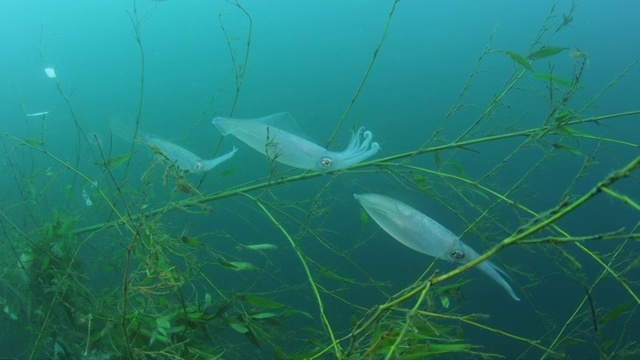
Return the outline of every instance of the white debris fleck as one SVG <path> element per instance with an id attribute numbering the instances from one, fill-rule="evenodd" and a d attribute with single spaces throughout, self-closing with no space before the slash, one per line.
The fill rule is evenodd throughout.
<path id="1" fill-rule="evenodd" d="M 41 116 L 45 116 L 45 115 L 49 114 L 49 111 L 45 111 L 43 112 L 39 112 L 26 114 L 26 116 L 31 117 Z"/>
<path id="2" fill-rule="evenodd" d="M 56 78 L 56 74 L 54 69 L 52 67 L 48 67 L 44 69 L 44 70 L 46 74 L 49 78 Z"/>

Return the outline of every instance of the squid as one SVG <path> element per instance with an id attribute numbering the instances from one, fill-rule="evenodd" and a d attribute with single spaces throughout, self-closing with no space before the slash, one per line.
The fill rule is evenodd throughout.
<path id="1" fill-rule="evenodd" d="M 179 169 L 186 172 L 194 173 L 207 172 L 235 155 L 237 148 L 235 147 L 230 151 L 220 156 L 213 159 L 202 159 L 188 150 L 168 141 L 162 139 L 156 136 L 147 134 L 143 134 L 141 137 L 142 141 L 156 151 L 157 151 L 171 161 Z"/>
<path id="2" fill-rule="evenodd" d="M 212 122 L 224 136 L 231 134 L 251 147 L 273 160 L 296 168 L 323 172 L 347 168 L 357 164 L 374 155 L 380 150 L 379 143 L 372 142 L 373 134 L 362 127 L 352 134 L 351 139 L 345 149 L 340 152 L 330 151 L 298 134 L 296 129 L 289 130 L 295 122 L 289 113 L 278 113 L 266 117 L 253 119 L 239 119 L 224 117 L 215 117 Z"/>
<path id="3" fill-rule="evenodd" d="M 370 194 L 354 194 L 355 199 L 358 200 L 368 214 L 378 225 L 399 242 L 416 251 L 440 259 L 459 264 L 465 264 L 479 257 L 478 253 L 459 239 L 456 235 L 434 220 L 415 209 L 395 199 L 382 195 L 368 193 Z M 506 273 L 487 259 L 477 264 L 477 267 L 506 290 L 509 295 L 516 301 L 520 300 L 504 277 Z"/>

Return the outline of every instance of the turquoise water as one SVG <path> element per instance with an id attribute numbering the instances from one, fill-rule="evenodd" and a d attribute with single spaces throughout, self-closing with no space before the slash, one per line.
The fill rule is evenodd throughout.
<path id="1" fill-rule="evenodd" d="M 480 353 L 499 354 L 509 359 L 565 355 L 570 358 L 635 358 L 640 352 L 633 340 L 638 337 L 638 236 L 640 192 L 637 168 L 615 175 L 639 156 L 640 30 L 635 17 L 640 9 L 635 1 L 569 3 L 537 2 L 314 1 L 170 1 L 10 2 L 0 3 L 0 99 L 0 157 L 2 274 L 0 278 L 0 356 L 23 358 L 146 358 L 156 351 L 184 358 L 218 354 L 223 358 L 425 358 L 441 346 L 447 358 L 475 358 Z M 444 275 L 456 267 L 402 246 L 367 217 L 352 194 L 378 193 L 400 200 L 437 221 L 481 254 L 503 241 L 549 221 L 538 230 L 491 255 L 521 300 L 516 303 L 499 285 L 476 269 L 437 280 L 421 299 L 419 292 L 374 319 L 376 307 L 398 298 L 434 274 Z M 332 151 L 343 151 L 355 130 L 364 125 L 382 149 L 352 169 L 319 174 L 279 163 L 232 136 L 223 137 L 212 123 L 213 117 L 259 118 L 286 111 L 296 120 L 285 129 Z M 147 133 L 188 150 L 188 159 L 211 159 L 238 147 L 238 153 L 209 172 L 185 174 L 170 162 L 178 160 L 143 141 Z M 613 175 L 595 196 L 580 200 L 601 181 Z M 446 293 L 442 289 L 459 281 L 469 282 Z M 405 313 L 417 303 L 414 317 Z"/>

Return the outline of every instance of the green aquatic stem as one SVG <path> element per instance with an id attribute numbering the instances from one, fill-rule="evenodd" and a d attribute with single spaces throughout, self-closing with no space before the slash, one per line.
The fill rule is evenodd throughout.
<path id="1" fill-rule="evenodd" d="M 331 143 L 334 139 L 341 128 L 346 119 L 358 98 L 368 79 L 373 68 L 380 50 L 388 35 L 393 15 L 400 0 L 394 0 L 381 36 L 373 52 L 372 57 L 358 86 L 348 105 L 329 138 L 325 144 L 324 148 L 328 148 Z"/>
<path id="2" fill-rule="evenodd" d="M 249 59 L 253 29 L 253 22 L 252 18 L 246 9 L 242 6 L 238 0 L 230 1 L 226 1 L 233 5 L 243 12 L 249 22 L 247 38 L 243 63 L 239 65 L 236 61 L 236 57 L 231 44 L 231 40 L 226 30 L 222 21 L 222 14 L 224 13 L 219 14 L 219 18 L 222 32 L 225 37 L 230 54 L 235 80 L 235 93 L 229 113 L 229 117 L 232 117 L 235 111 L 237 105 L 244 80 Z"/>
<path id="3" fill-rule="evenodd" d="M 330 323 L 326 315 L 323 302 L 317 285 L 312 275 L 304 255 L 298 245 L 280 222 L 276 220 L 268 209 L 264 205 L 261 200 L 248 194 L 244 193 L 241 195 L 243 195 L 255 202 L 269 219 L 287 239 L 295 252 L 303 267 L 317 303 L 319 309 L 319 313 L 323 324 L 331 339 L 336 358 L 341 359 L 341 351 Z"/>
<path id="4" fill-rule="evenodd" d="M 138 138 L 139 126 L 142 118 L 145 90 L 145 55 L 144 48 L 142 44 L 141 25 L 146 18 L 141 19 L 138 9 L 137 0 L 133 0 L 133 15 L 127 12 L 133 27 L 135 40 L 137 45 L 140 58 L 140 72 L 138 101 L 136 109 L 135 121 L 134 126 L 129 153 L 133 152 L 135 144 L 134 140 Z M 128 173 L 130 162 L 127 161 L 123 177 L 125 179 Z"/>
<path id="5" fill-rule="evenodd" d="M 127 315 L 129 295 L 129 287 L 130 273 L 132 257 L 132 253 L 136 244 L 136 242 L 140 235 L 142 224 L 139 224 L 134 235 L 129 245 L 126 249 L 127 254 L 125 264 L 125 270 L 123 275 L 122 296 L 122 309 L 121 326 L 123 331 L 126 349 L 129 359 L 133 359 L 133 351 L 130 338 L 129 337 L 127 323 Z"/>
<path id="6" fill-rule="evenodd" d="M 420 148 L 427 148 L 429 143 L 438 137 L 438 136 L 444 129 L 446 125 L 454 114 L 463 109 L 462 99 L 466 96 L 474 81 L 476 76 L 480 72 L 480 68 L 484 57 L 492 52 L 490 45 L 496 32 L 495 27 L 489 38 L 484 50 L 475 63 L 474 67 L 465 82 L 452 105 L 449 108 L 447 112 L 438 126 L 433 132 L 426 142 L 424 142 Z M 408 161 L 411 158 L 407 158 Z"/>
<path id="7" fill-rule="evenodd" d="M 559 331 L 549 347 L 552 348 L 560 341 L 562 336 L 568 328 L 569 324 L 578 318 L 581 310 L 585 305 L 588 301 L 588 297 L 589 296 L 585 295 L 578 305 L 574 311 L 565 322 Z M 613 253 L 607 265 L 608 269 L 612 266 L 614 262 L 622 252 L 628 241 L 626 240 L 621 244 L 617 248 Z M 588 292 L 592 292 L 595 288 L 605 277 L 609 272 L 606 267 L 598 276 L 591 286 Z M 541 360 L 545 359 L 548 356 L 545 353 L 541 358 Z"/>
<path id="8" fill-rule="evenodd" d="M 45 333 L 47 324 L 51 322 L 52 314 L 55 304 L 63 300 L 62 295 L 69 290 L 62 286 L 57 286 L 54 293 L 51 297 L 50 295 L 50 300 L 48 308 L 39 330 L 35 341 L 29 356 L 30 360 L 39 358 L 38 352 L 40 342 L 43 341 L 43 337 L 47 335 Z M 72 257 L 72 261 L 70 261 L 61 278 L 59 279 L 60 283 L 65 283 L 68 277 L 70 277 L 72 273 L 71 268 L 74 263 L 73 259 L 75 259 L 80 251 L 80 247 L 78 247 Z"/>
<path id="9" fill-rule="evenodd" d="M 351 338 L 351 343 L 346 355 L 349 356 L 355 351 L 356 344 L 360 335 L 378 321 L 383 314 L 393 309 L 398 305 L 407 301 L 413 298 L 424 291 L 424 289 L 429 287 L 432 285 L 429 279 L 428 279 L 401 296 L 384 304 L 376 306 L 373 311 L 373 314 L 366 319 L 364 318 L 354 326 L 354 330 L 346 338 Z M 424 272 L 427 273 L 433 267 L 435 262 L 432 262 L 428 269 Z"/>
<path id="10" fill-rule="evenodd" d="M 522 342 L 526 343 L 543 351 L 547 354 L 557 356 L 561 355 L 550 348 L 552 347 L 546 347 L 540 344 L 539 340 L 533 340 L 491 327 L 472 320 L 474 316 L 463 316 L 444 314 L 420 310 L 415 312 L 418 314 L 430 317 L 462 322 L 484 330 Z M 409 312 L 410 310 L 400 308 L 396 311 L 402 311 Z"/>
<path id="11" fill-rule="evenodd" d="M 637 157 L 623 168 L 619 170 L 600 182 L 588 192 L 572 203 L 568 204 L 561 204 L 550 212 L 551 216 L 523 230 L 508 237 L 498 244 L 477 258 L 449 272 L 431 279 L 432 284 L 436 284 L 459 274 L 487 259 L 493 256 L 497 253 L 536 233 L 541 230 L 553 225 L 556 221 L 580 207 L 605 189 L 620 180 L 629 176 L 631 172 L 640 167 L 640 157 Z M 629 288 L 628 284 L 624 281 L 610 268 L 596 256 L 593 257 L 623 286 L 636 301 L 640 305 L 640 300 L 636 294 Z M 584 250 L 586 250 L 581 244 L 575 243 Z"/>
<path id="12" fill-rule="evenodd" d="M 404 324 L 401 331 L 396 340 L 389 349 L 386 356 L 385 355 L 385 360 L 390 360 L 394 355 L 398 347 L 403 339 L 405 334 L 411 323 L 413 318 L 418 314 L 419 308 L 425 300 L 427 294 L 430 289 L 431 282 L 429 282 L 420 293 L 419 297 L 413 307 L 407 312 Z"/>
<path id="13" fill-rule="evenodd" d="M 285 217 L 290 221 L 300 226 L 300 228 L 307 232 L 320 243 L 337 256 L 342 258 L 349 263 L 364 275 L 367 277 L 371 284 L 375 284 L 376 288 L 385 296 L 389 296 L 362 267 L 348 256 L 333 245 L 315 230 L 308 226 L 308 221 L 313 217 L 314 205 L 311 206 L 305 217 L 304 221 L 298 219 L 283 209 L 266 202 L 272 210 Z M 319 268 L 328 271 L 330 270 L 324 269 L 322 265 L 308 258 L 307 260 Z M 303 234 L 300 233 L 295 237 L 299 238 L 303 238 Z M 327 189 L 330 184 L 323 185 L 323 189 Z M 325 291 L 328 295 L 337 296 L 328 291 Z M 317 197 L 311 202 L 319 201 L 319 197 Z M 354 304 L 351 304 L 355 308 L 358 306 Z M 261 195 L 256 198 L 261 199 Z"/>
<path id="14" fill-rule="evenodd" d="M 615 240 L 636 239 L 640 239 L 640 234 L 634 233 L 629 234 L 625 233 L 621 230 L 617 231 L 586 236 L 557 237 L 555 236 L 525 240 L 521 240 L 517 243 L 524 245 L 541 244 L 549 243 L 551 244 L 572 243 L 594 241 L 610 241 Z"/>
<path id="15" fill-rule="evenodd" d="M 602 191 L 625 204 L 630 206 L 637 211 L 640 211 L 640 204 L 636 202 L 627 196 L 619 193 L 609 188 L 604 188 Z"/>
<path id="16" fill-rule="evenodd" d="M 75 146 L 76 151 L 75 158 L 75 163 L 74 168 L 78 170 L 81 162 L 83 138 L 88 144 L 90 140 L 80 125 L 79 117 L 74 108 L 69 97 L 62 88 L 60 81 L 56 76 L 51 79 L 53 81 L 59 94 L 63 100 L 68 110 L 71 115 L 76 132 L 76 138 L 77 138 Z M 71 184 L 72 187 L 75 187 L 77 179 L 77 173 L 74 173 L 73 178 Z M 41 57 L 44 61 L 44 57 L 41 53 Z M 67 206 L 69 200 L 67 198 Z"/>

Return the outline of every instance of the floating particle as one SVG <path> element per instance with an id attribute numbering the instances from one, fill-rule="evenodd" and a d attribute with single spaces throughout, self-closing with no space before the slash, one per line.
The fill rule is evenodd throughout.
<path id="1" fill-rule="evenodd" d="M 56 74 L 54 69 L 52 67 L 48 67 L 44 69 L 44 70 L 46 74 L 49 78 L 56 78 Z"/>
<path id="2" fill-rule="evenodd" d="M 39 112 L 26 114 L 26 116 L 31 117 L 44 116 L 48 114 L 49 112 L 50 111 L 45 111 L 43 112 Z"/>

